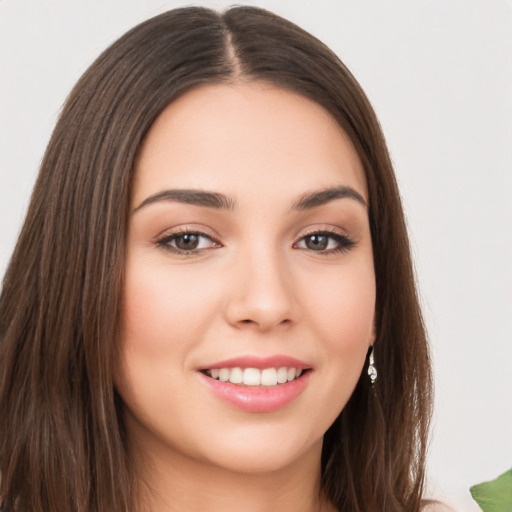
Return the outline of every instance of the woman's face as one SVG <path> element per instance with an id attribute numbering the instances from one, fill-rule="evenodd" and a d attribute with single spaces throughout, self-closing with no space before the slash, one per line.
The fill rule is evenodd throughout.
<path id="1" fill-rule="evenodd" d="M 322 437 L 348 401 L 362 370 L 368 348 L 374 339 L 375 280 L 367 208 L 367 190 L 361 163 L 346 135 L 324 109 L 306 98 L 261 82 L 228 85 L 207 85 L 189 92 L 166 108 L 151 128 L 137 161 L 129 228 L 124 299 L 121 368 L 115 382 L 124 401 L 128 435 L 149 455 L 186 464 L 198 462 L 243 472 L 274 470 L 302 460 L 319 460 Z"/>

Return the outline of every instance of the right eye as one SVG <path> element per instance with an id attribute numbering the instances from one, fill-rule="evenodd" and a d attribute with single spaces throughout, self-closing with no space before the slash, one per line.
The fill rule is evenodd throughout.
<path id="1" fill-rule="evenodd" d="M 219 243 L 215 241 L 209 236 L 200 232 L 196 232 L 184 231 L 165 236 L 157 240 L 156 244 L 163 249 L 176 254 L 187 255 L 196 254 L 202 250 L 217 247 L 221 247 Z"/>

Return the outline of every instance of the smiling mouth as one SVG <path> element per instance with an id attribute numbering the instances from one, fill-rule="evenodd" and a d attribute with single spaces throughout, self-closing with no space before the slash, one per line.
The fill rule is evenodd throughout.
<path id="1" fill-rule="evenodd" d="M 203 370 L 201 372 L 213 379 L 223 382 L 228 382 L 242 386 L 255 387 L 272 387 L 296 380 L 307 371 L 300 368 L 288 367 L 273 367 L 263 369 L 234 367 L 232 368 L 215 368 Z"/>

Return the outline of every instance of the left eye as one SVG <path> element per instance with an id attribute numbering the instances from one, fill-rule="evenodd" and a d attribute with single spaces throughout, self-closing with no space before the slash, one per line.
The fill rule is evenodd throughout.
<path id="1" fill-rule="evenodd" d="M 192 232 L 185 232 L 183 233 L 177 233 L 164 237 L 157 242 L 157 245 L 172 252 L 181 253 L 187 253 L 217 246 L 217 244 L 208 236 L 202 233 Z"/>
<path id="2" fill-rule="evenodd" d="M 347 237 L 343 235 L 335 233 L 318 232 L 302 237 L 295 245 L 297 248 L 306 249 L 317 252 L 336 252 L 350 249 L 355 243 Z"/>

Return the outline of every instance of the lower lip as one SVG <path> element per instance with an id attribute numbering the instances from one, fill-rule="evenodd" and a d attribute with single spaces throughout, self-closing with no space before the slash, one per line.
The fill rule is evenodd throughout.
<path id="1" fill-rule="evenodd" d="M 199 372 L 200 376 L 205 383 L 218 397 L 239 409 L 249 412 L 271 412 L 276 411 L 284 407 L 293 401 L 303 392 L 307 385 L 309 380 L 311 371 L 307 371 L 298 378 L 292 381 L 274 386 L 268 387 L 257 387 L 245 386 L 219 381 Z"/>

